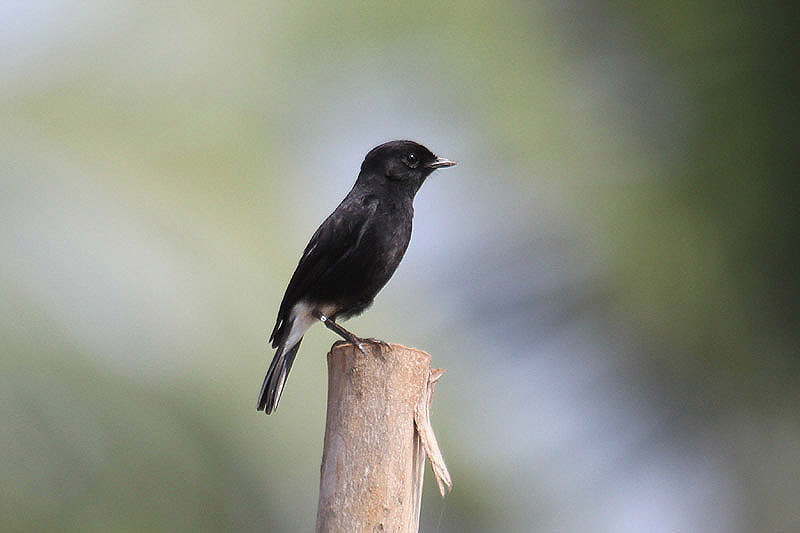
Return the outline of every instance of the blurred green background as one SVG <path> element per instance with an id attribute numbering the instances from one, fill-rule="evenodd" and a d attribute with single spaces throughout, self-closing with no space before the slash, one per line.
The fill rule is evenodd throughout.
<path id="1" fill-rule="evenodd" d="M 308 332 L 276 415 L 266 417 L 254 408 L 271 352 L 266 343 L 283 290 L 311 233 L 349 189 L 367 150 L 393 138 L 413 138 L 460 165 L 433 175 L 417 196 L 414 239 L 399 270 L 368 313 L 347 323 L 355 333 L 424 348 L 447 373 L 437 389 L 433 422 L 456 487 L 443 503 L 427 472 L 421 531 L 800 532 L 800 388 L 798 351 L 797 156 L 796 8 L 788 3 L 538 2 L 258 3 L 10 2 L 0 4 L 0 518 L 5 531 L 310 531 L 315 520 L 326 391 L 324 355 L 335 337 L 321 326 Z"/>

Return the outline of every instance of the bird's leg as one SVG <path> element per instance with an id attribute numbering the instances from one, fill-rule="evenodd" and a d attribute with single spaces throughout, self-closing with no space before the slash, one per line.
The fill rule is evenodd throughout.
<path id="1" fill-rule="evenodd" d="M 362 353 L 366 355 L 363 345 L 364 340 L 358 337 L 337 323 L 332 319 L 327 317 L 321 313 L 317 313 L 317 318 L 328 328 L 343 338 L 350 343 L 355 345 Z"/>
<path id="2" fill-rule="evenodd" d="M 372 343 L 377 344 L 388 349 L 389 345 L 384 341 L 372 338 L 361 338 L 353 334 L 330 318 L 321 313 L 317 313 L 317 318 L 327 327 L 339 335 L 348 342 L 355 345 L 362 353 L 366 355 L 364 348 L 364 343 Z"/>

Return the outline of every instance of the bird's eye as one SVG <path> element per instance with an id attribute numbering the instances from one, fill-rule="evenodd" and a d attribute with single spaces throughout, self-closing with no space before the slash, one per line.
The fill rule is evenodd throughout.
<path id="1" fill-rule="evenodd" d="M 411 153 L 407 154 L 405 158 L 404 157 L 404 162 L 407 166 L 411 168 L 415 168 L 417 167 L 419 163 L 419 159 L 417 155 L 415 153 L 411 152 Z"/>

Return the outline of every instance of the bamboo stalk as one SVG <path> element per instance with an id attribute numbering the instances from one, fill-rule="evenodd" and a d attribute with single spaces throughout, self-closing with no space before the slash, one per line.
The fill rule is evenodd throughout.
<path id="1" fill-rule="evenodd" d="M 327 414 L 316 529 L 317 533 L 362 532 L 388 532 L 409 533 L 418 532 L 425 454 L 431 459 L 434 473 L 443 496 L 450 487 L 450 479 L 430 424 L 430 409 L 433 385 L 444 371 L 430 369 L 430 356 L 424 352 L 399 345 L 366 344 L 364 355 L 352 344 L 337 344 L 328 353 L 329 382 Z"/>

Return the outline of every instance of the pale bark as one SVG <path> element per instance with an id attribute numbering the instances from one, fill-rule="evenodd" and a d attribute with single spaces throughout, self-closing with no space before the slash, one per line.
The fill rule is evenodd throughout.
<path id="1" fill-rule="evenodd" d="M 430 424 L 430 408 L 433 385 L 443 372 L 439 369 L 430 370 L 430 356 L 424 352 L 399 345 L 385 347 L 375 344 L 365 344 L 366 355 L 350 344 L 340 344 L 333 347 L 328 355 L 328 404 L 317 519 L 317 533 L 364 532 L 391 532 L 406 533 L 418 531 L 425 454 L 429 456 L 442 496 L 451 487 L 450 479 Z"/>

